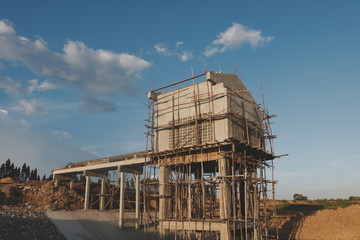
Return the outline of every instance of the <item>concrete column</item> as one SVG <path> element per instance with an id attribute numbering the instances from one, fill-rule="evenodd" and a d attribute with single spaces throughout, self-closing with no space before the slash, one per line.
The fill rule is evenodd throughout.
<path id="1" fill-rule="evenodd" d="M 85 190 L 85 194 L 84 209 L 87 210 L 89 209 L 89 205 L 90 191 L 90 176 L 86 176 L 85 178 L 86 178 Z"/>
<path id="2" fill-rule="evenodd" d="M 232 238 L 229 238 L 229 232 L 227 227 L 225 227 L 221 230 L 220 231 L 220 240 L 228 240 Z"/>
<path id="3" fill-rule="evenodd" d="M 135 227 L 137 229 L 139 229 L 140 225 L 140 175 L 138 174 L 136 174 L 136 199 L 135 212 L 135 216 L 136 220 Z"/>
<path id="4" fill-rule="evenodd" d="M 192 165 L 188 166 L 188 172 L 187 176 L 188 184 L 188 199 L 187 206 L 188 210 L 187 214 L 189 220 L 190 219 L 192 218 L 192 204 L 191 187 L 191 166 Z"/>
<path id="5" fill-rule="evenodd" d="M 70 190 L 72 190 L 73 189 L 73 185 L 74 181 L 70 181 L 69 186 Z"/>
<path id="6" fill-rule="evenodd" d="M 124 221 L 124 184 L 125 174 L 126 173 L 122 172 L 120 174 L 121 179 L 120 180 L 120 186 L 119 184 L 120 190 L 120 194 L 119 211 L 119 228 L 121 229 L 123 227 Z"/>
<path id="7" fill-rule="evenodd" d="M 232 206 L 231 195 L 231 187 L 229 183 L 226 180 L 225 176 L 227 176 L 231 175 L 230 170 L 229 163 L 229 159 L 219 159 L 218 162 L 219 175 L 222 177 L 220 185 L 220 219 L 227 219 L 231 217 L 231 210 Z"/>
<path id="8" fill-rule="evenodd" d="M 169 231 L 164 229 L 163 226 L 163 220 L 168 218 L 170 213 L 169 208 L 170 206 L 168 197 L 170 193 L 169 191 L 170 191 L 168 183 L 170 174 L 170 168 L 168 167 L 160 167 L 159 172 L 159 193 L 160 197 L 159 202 L 159 212 L 160 228 L 160 232 L 162 239 L 167 239 L 167 234 L 168 236 Z"/>
<path id="9" fill-rule="evenodd" d="M 62 180 L 57 179 L 53 181 L 56 181 L 54 182 L 55 186 L 55 187 L 59 187 L 60 185 L 60 181 Z"/>
<path id="10" fill-rule="evenodd" d="M 99 209 L 101 210 L 105 210 L 105 197 L 104 193 L 105 194 L 106 178 L 104 177 L 102 177 L 101 180 L 100 198 Z"/>

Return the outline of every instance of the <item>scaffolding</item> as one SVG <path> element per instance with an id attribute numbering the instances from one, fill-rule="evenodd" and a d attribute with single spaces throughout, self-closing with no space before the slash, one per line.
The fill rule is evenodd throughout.
<path id="1" fill-rule="evenodd" d="M 207 72 L 206 73 L 148 92 L 149 100 L 148 104 L 149 112 L 147 122 L 147 148 L 151 162 L 145 162 L 143 188 L 144 209 L 143 222 L 145 235 L 150 232 L 150 225 L 158 229 L 158 239 L 219 239 L 223 240 L 250 239 L 278 239 L 277 234 L 269 234 L 268 223 L 270 218 L 276 215 L 275 207 L 268 204 L 268 199 L 275 199 L 275 181 L 273 177 L 274 164 L 273 137 L 269 119 L 275 115 L 269 115 L 266 108 L 257 104 L 240 79 L 234 74 Z M 176 87 L 193 79 L 193 84 L 177 88 L 164 93 L 159 91 L 172 87 Z M 195 79 L 205 76 L 205 80 L 195 84 Z"/>

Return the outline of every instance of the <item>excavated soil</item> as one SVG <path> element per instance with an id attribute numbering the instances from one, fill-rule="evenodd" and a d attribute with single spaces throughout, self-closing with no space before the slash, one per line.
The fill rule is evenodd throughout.
<path id="1" fill-rule="evenodd" d="M 28 183 L 22 183 L 0 184 L 0 205 L 25 206 L 29 208 L 62 209 L 74 210 L 75 209 L 81 209 L 83 205 L 83 197 L 77 194 L 75 191 L 71 190 L 64 186 L 59 187 L 55 187 L 53 183 L 49 181 L 32 181 Z"/>
<path id="2" fill-rule="evenodd" d="M 312 211 L 281 211 L 278 215 L 278 217 L 270 221 L 270 227 L 272 233 L 275 234 L 275 229 L 277 228 L 279 233 L 280 239 L 299 240 L 360 240 L 360 205 L 353 205 L 346 208 L 329 209 Z"/>
<path id="3" fill-rule="evenodd" d="M 346 208 L 339 208 L 335 210 L 326 209 L 328 210 L 317 211 L 314 215 L 306 216 L 301 223 L 300 226 L 295 235 L 295 239 L 310 240 L 352 240 L 356 240 L 360 239 L 360 205 L 354 205 Z"/>

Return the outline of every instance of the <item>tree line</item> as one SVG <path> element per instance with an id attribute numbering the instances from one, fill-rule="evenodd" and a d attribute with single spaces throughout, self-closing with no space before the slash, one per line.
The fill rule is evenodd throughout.
<path id="1" fill-rule="evenodd" d="M 12 163 L 10 159 L 9 159 L 4 162 L 6 163 L 1 164 L 0 169 L 0 178 L 3 178 L 10 177 L 16 180 L 19 180 L 23 182 L 27 182 L 32 180 L 36 180 L 40 181 L 40 175 L 38 175 L 37 168 L 33 169 L 29 168 L 31 167 L 25 163 L 21 167 L 17 167 Z M 45 173 L 42 178 L 42 181 L 49 180 L 51 180 L 52 175 L 51 174 L 47 179 Z"/>

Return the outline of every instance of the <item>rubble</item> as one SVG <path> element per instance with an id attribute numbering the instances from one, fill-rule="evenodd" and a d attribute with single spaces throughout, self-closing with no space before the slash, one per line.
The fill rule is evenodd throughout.
<path id="1" fill-rule="evenodd" d="M 53 209 L 61 209 L 70 210 L 81 209 L 83 205 L 83 197 L 76 192 L 72 190 L 65 186 L 55 187 L 53 183 L 49 181 L 33 181 L 26 183 L 22 183 L 0 184 L 0 205 L 9 205 L 20 206 L 30 208 Z"/>
<path id="2" fill-rule="evenodd" d="M 8 209 L 4 210 L 0 210 L 0 239 L 14 240 L 23 239 L 30 239 L 34 240 L 46 239 L 63 240 L 67 240 L 57 229 L 46 216 L 45 212 L 33 210 L 15 209 L 10 210 Z"/>

